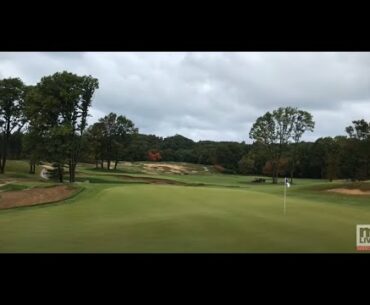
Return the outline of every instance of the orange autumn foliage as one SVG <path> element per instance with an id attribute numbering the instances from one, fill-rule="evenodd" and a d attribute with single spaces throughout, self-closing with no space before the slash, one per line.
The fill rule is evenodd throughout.
<path id="1" fill-rule="evenodd" d="M 159 161 L 161 160 L 161 156 L 159 151 L 149 151 L 148 154 L 148 160 L 151 161 Z"/>

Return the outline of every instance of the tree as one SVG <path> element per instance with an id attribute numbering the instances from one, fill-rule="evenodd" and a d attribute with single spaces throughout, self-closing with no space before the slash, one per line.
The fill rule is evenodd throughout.
<path id="1" fill-rule="evenodd" d="M 257 173 L 256 166 L 256 162 L 253 153 L 249 152 L 248 154 L 244 155 L 238 163 L 238 167 L 239 173 L 248 175 L 249 174 L 253 174 Z"/>
<path id="2" fill-rule="evenodd" d="M 164 149 L 170 149 L 175 150 L 184 149 L 188 149 L 193 147 L 195 143 L 194 142 L 194 141 L 183 136 L 178 134 L 174 135 L 176 136 L 167 137 L 164 139 L 161 145 L 161 148 Z"/>
<path id="3" fill-rule="evenodd" d="M 367 133 L 370 133 L 370 123 L 368 123 L 363 119 L 359 120 L 356 120 L 352 121 L 352 122 L 354 126 L 347 126 L 345 129 L 350 138 L 355 138 L 361 140 L 365 139 L 370 137 Z"/>
<path id="4" fill-rule="evenodd" d="M 250 138 L 265 146 L 268 153 L 272 176 L 273 183 L 277 183 L 281 158 L 286 151 L 291 140 L 297 145 L 306 130 L 313 131 L 314 125 L 311 114 L 293 107 L 281 107 L 271 113 L 267 112 L 263 117 L 259 117 L 252 127 L 250 134 Z M 294 148 L 291 151 L 290 171 L 291 177 L 291 181 L 293 181 L 293 176 L 296 165 L 296 152 Z"/>
<path id="5" fill-rule="evenodd" d="M 287 158 L 281 158 L 278 162 L 277 167 L 277 171 L 279 175 L 285 175 L 288 171 L 288 162 L 289 162 Z M 274 169 L 271 161 L 267 161 L 264 166 L 262 170 L 262 173 L 265 175 L 270 175 L 272 174 Z"/>
<path id="6" fill-rule="evenodd" d="M 28 159 L 30 167 L 29 174 L 35 174 L 36 164 L 42 160 L 43 158 L 48 159 L 47 149 L 44 147 L 49 144 L 46 142 L 47 126 L 50 126 L 43 121 L 43 115 L 44 111 L 39 111 L 42 102 L 42 98 L 37 89 L 33 86 L 29 86 L 25 96 L 24 114 L 26 119 L 26 131 L 23 143 L 23 151 Z"/>
<path id="7" fill-rule="evenodd" d="M 365 179 L 367 175 L 367 163 L 366 156 L 362 150 L 362 145 L 363 147 L 364 142 L 357 138 L 348 138 L 342 140 L 342 144 L 340 150 L 340 168 L 344 178 L 350 179 L 354 181 L 355 180 Z"/>
<path id="8" fill-rule="evenodd" d="M 152 135 L 146 135 L 137 133 L 131 134 L 131 140 L 128 146 L 121 151 L 123 152 L 122 159 L 130 161 L 140 161 L 147 160 L 147 155 L 148 151 L 152 150 L 156 150 L 161 151 L 162 158 L 165 158 L 164 155 L 167 155 L 166 150 L 160 150 L 161 146 L 163 138 Z M 173 150 L 167 150 L 172 151 Z"/>
<path id="9" fill-rule="evenodd" d="M 289 157 L 289 171 L 290 173 L 293 161 L 292 155 L 293 153 L 295 157 L 294 164 L 295 167 L 294 172 L 294 177 L 298 177 L 317 178 L 320 176 L 320 168 L 313 166 L 313 152 L 312 148 L 313 144 L 312 142 L 301 142 L 297 144 L 290 144 L 288 155 Z"/>
<path id="10" fill-rule="evenodd" d="M 293 183 L 293 179 L 294 173 L 296 167 L 297 159 L 296 161 L 297 156 L 297 152 L 298 144 L 303 134 L 307 131 L 313 131 L 315 126 L 315 122 L 313 120 L 313 116 L 308 112 L 296 109 L 295 110 L 295 115 L 292 116 L 293 122 L 292 137 L 294 145 L 292 145 L 290 165 L 290 182 Z"/>
<path id="11" fill-rule="evenodd" d="M 76 167 L 80 157 L 81 151 L 82 137 L 87 125 L 88 110 L 91 105 L 93 97 L 95 90 L 99 88 L 98 80 L 90 76 L 84 76 L 79 78 L 79 86 L 80 93 L 78 99 L 73 101 L 73 109 L 71 106 L 72 114 L 72 118 L 71 123 L 72 126 L 70 135 L 72 139 L 71 140 L 71 145 L 69 163 L 70 182 L 75 182 L 75 173 Z"/>
<path id="12" fill-rule="evenodd" d="M 262 174 L 263 168 L 268 160 L 268 154 L 265 146 L 257 142 L 255 142 L 250 148 L 248 148 L 249 152 L 245 155 L 243 157 L 239 162 L 239 171 L 240 173 L 249 174 Z M 247 171 L 245 166 L 249 167 L 249 171 L 247 168 Z M 247 162 L 245 163 L 243 165 L 243 162 Z"/>
<path id="13" fill-rule="evenodd" d="M 26 155 L 29 160 L 30 169 L 29 172 L 31 174 L 35 174 L 36 170 L 36 164 L 42 160 L 43 158 L 43 148 L 42 143 L 38 133 L 33 131 L 30 127 L 24 136 L 23 147 L 23 151 Z"/>
<path id="14" fill-rule="evenodd" d="M 324 137 L 326 138 L 320 138 L 315 142 L 314 147 L 315 153 L 314 158 L 310 161 L 314 164 L 318 164 L 316 165 L 321 169 L 320 178 L 327 178 L 331 182 L 339 176 L 340 172 L 340 155 L 339 153 L 341 149 L 340 144 L 341 138 Z"/>
<path id="15" fill-rule="evenodd" d="M 110 170 L 110 165 L 112 160 L 116 161 L 115 162 L 115 170 L 119 161 L 122 157 L 124 153 L 124 149 L 130 142 L 132 138 L 131 135 L 138 133 L 138 129 L 135 127 L 133 122 L 122 115 L 118 116 L 114 113 L 110 113 L 104 117 L 99 120 L 98 124 L 101 124 L 102 134 L 102 151 L 103 159 L 107 161 L 107 169 Z"/>
<path id="16" fill-rule="evenodd" d="M 359 120 L 352 120 L 353 126 L 349 126 L 345 128 L 345 130 L 350 138 L 350 142 L 355 144 L 357 148 L 356 154 L 358 154 L 360 158 L 364 160 L 365 172 L 366 172 L 365 176 L 369 176 L 370 153 L 370 124 L 363 119 Z M 353 139 L 359 140 L 355 142 Z"/>
<path id="17" fill-rule="evenodd" d="M 161 159 L 161 155 L 159 151 L 154 151 L 152 150 L 148 152 L 148 160 L 151 161 L 160 161 Z"/>
<path id="18" fill-rule="evenodd" d="M 18 129 L 12 133 L 10 139 L 9 137 L 8 152 L 8 158 L 18 160 L 22 158 L 22 144 L 24 140 L 24 133 L 22 132 L 23 131 Z"/>
<path id="19" fill-rule="evenodd" d="M 325 156 L 326 160 L 326 178 L 331 182 L 335 179 L 337 179 L 339 174 L 339 157 L 340 147 L 338 141 L 338 139 L 333 138 L 335 139 L 328 137 L 330 138 L 325 138 L 329 141 L 326 142 L 326 152 Z"/>
<path id="20" fill-rule="evenodd" d="M 24 124 L 24 119 L 22 111 L 24 100 L 25 86 L 23 82 L 18 78 L 9 78 L 0 80 L 0 129 L 2 137 L 1 142 L 2 145 L 0 155 L 0 173 L 4 173 L 7 157 L 9 140 L 12 133 L 16 128 L 21 129 Z"/>
<path id="21" fill-rule="evenodd" d="M 104 125 L 101 123 L 97 122 L 88 128 L 85 135 L 87 140 L 86 140 L 84 148 L 87 157 L 87 161 L 94 160 L 95 164 L 96 164 L 96 168 L 98 168 L 99 162 L 102 169 L 103 167 L 104 153 L 103 151 L 104 147 L 103 140 L 104 136 L 103 135 L 103 131 Z"/>
<path id="22" fill-rule="evenodd" d="M 32 132 L 36 134 L 45 143 L 44 152 L 58 165 L 59 175 L 59 181 L 63 183 L 63 176 L 65 164 L 68 164 L 69 176 L 70 183 L 75 181 L 75 169 L 80 156 L 81 144 L 81 138 L 87 125 L 88 110 L 91 104 L 93 95 L 98 86 L 98 80 L 89 76 L 79 76 L 65 71 L 60 73 L 56 73 L 50 76 L 43 77 L 39 83 L 27 94 L 26 105 L 26 112 Z"/>
<path id="23" fill-rule="evenodd" d="M 219 142 L 215 147 L 215 163 L 221 165 L 232 172 L 233 172 L 237 171 L 238 167 L 238 163 L 242 157 L 246 152 L 246 150 L 244 146 L 239 143 L 231 142 Z"/>
<path id="24" fill-rule="evenodd" d="M 289 107 L 283 108 L 281 107 L 271 113 L 269 112 L 258 118 L 251 128 L 249 136 L 257 142 L 265 146 L 271 163 L 272 180 L 275 185 L 278 181 L 279 167 L 280 160 L 286 147 L 288 144 L 291 137 L 294 126 L 294 117 L 297 111 L 296 108 Z"/>

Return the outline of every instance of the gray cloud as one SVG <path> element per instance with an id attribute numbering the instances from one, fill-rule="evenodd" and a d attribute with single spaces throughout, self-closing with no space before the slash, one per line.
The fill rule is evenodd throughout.
<path id="1" fill-rule="evenodd" d="M 100 80 L 100 88 L 97 92 L 93 103 L 91 123 L 103 115 L 111 111 L 123 114 L 132 119 L 143 133 L 152 133 L 162 136 L 167 136 L 179 133 L 196 140 L 202 139 L 247 141 L 250 128 L 257 117 L 280 106 L 295 106 L 312 112 L 316 121 L 315 132 L 305 136 L 305 140 L 314 140 L 321 136 L 332 136 L 344 133 L 344 129 L 352 120 L 362 118 L 370 120 L 370 53 L 298 52 L 256 52 L 237 53 L 205 52 L 188 53 L 178 52 L 171 53 L 159 52 L 154 53 L 142 52 L 64 52 L 18 53 L 0 53 L 0 77 L 21 77 L 27 84 L 35 84 L 42 76 L 65 70 L 80 74 L 91 74 Z"/>

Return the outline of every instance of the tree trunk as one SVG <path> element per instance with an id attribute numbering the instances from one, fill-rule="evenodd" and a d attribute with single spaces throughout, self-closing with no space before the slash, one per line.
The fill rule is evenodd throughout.
<path id="1" fill-rule="evenodd" d="M 7 140 L 7 136 L 3 137 L 5 138 L 4 141 L 3 145 L 2 158 L 0 170 L 0 173 L 4 173 L 5 169 L 6 160 L 8 139 Z"/>
<path id="2" fill-rule="evenodd" d="M 10 119 L 7 119 L 6 125 L 6 129 L 4 134 L 4 138 L 2 156 L 2 161 L 0 171 L 0 173 L 4 173 L 5 170 L 5 166 L 7 157 L 8 143 L 10 135 Z"/>
<path id="3" fill-rule="evenodd" d="M 98 160 L 95 160 L 96 168 L 97 170 L 98 166 Z"/>
<path id="4" fill-rule="evenodd" d="M 117 168 L 117 166 L 119 161 L 117 159 L 115 162 L 114 170 L 118 169 Z"/>
<path id="5" fill-rule="evenodd" d="M 30 169 L 29 173 L 31 174 L 35 174 L 35 162 L 34 161 L 30 161 Z"/>
<path id="6" fill-rule="evenodd" d="M 59 182 L 63 183 L 63 168 L 59 163 L 58 165 L 58 170 Z"/>
<path id="7" fill-rule="evenodd" d="M 277 184 L 278 182 L 277 176 L 278 170 L 276 165 L 274 161 L 272 164 L 272 182 L 273 184 Z"/>
<path id="8" fill-rule="evenodd" d="M 1 166 L 0 173 L 2 173 L 3 174 L 5 170 L 6 158 L 6 157 L 4 154 L 3 157 Z"/>
<path id="9" fill-rule="evenodd" d="M 69 178 L 70 183 L 72 179 L 72 161 L 69 161 L 68 166 Z"/>
<path id="10" fill-rule="evenodd" d="M 110 170 L 110 166 L 111 160 L 107 160 L 107 169 Z"/>
<path id="11" fill-rule="evenodd" d="M 69 182 L 71 183 L 75 182 L 75 175 L 76 165 L 77 165 L 76 163 L 72 161 L 71 163 L 70 161 L 69 169 L 70 177 Z"/>
<path id="12" fill-rule="evenodd" d="M 291 168 L 290 175 L 290 183 L 293 184 L 293 179 L 294 173 L 296 166 L 296 160 L 297 150 L 296 146 L 293 147 L 293 152 Z M 297 142 L 294 144 L 292 145 L 298 145 L 299 142 Z"/>

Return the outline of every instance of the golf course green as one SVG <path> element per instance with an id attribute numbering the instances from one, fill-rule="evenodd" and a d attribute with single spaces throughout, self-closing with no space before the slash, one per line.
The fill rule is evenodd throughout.
<path id="1" fill-rule="evenodd" d="M 54 203 L 35 206 L 0 210 L 0 253 L 15 252 L 110 252 L 169 253 L 188 252 L 201 253 L 224 252 L 266 253 L 305 252 L 315 253 L 326 252 L 356 252 L 356 224 L 370 224 L 370 195 L 356 196 L 327 192 L 327 188 L 340 187 L 354 187 L 343 181 L 332 183 L 326 181 L 303 179 L 296 179 L 294 184 L 287 190 L 287 214 L 283 214 L 283 184 L 273 185 L 269 182 L 258 184 L 251 182 L 255 177 L 219 174 L 210 172 L 184 175 L 161 173 L 156 174 L 124 173 L 124 169 L 110 172 L 96 170 L 92 167 L 79 167 L 77 186 L 81 189 L 79 193 L 68 199 Z M 18 191 L 23 192 L 22 188 L 39 186 L 46 183 L 26 175 L 19 180 L 15 179 L 13 185 L 18 185 Z M 10 171 L 8 179 L 13 175 Z M 364 182 L 361 187 L 368 186 Z"/>

